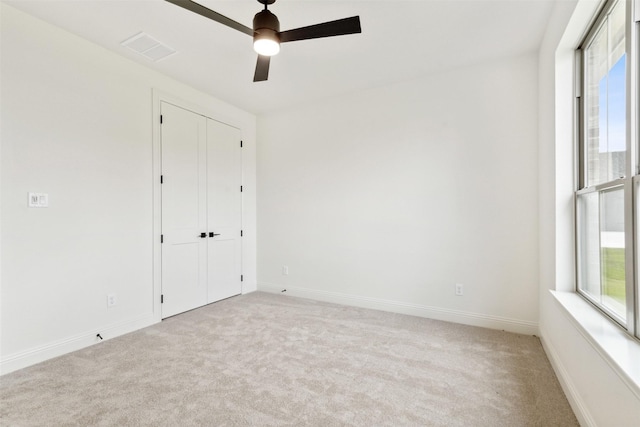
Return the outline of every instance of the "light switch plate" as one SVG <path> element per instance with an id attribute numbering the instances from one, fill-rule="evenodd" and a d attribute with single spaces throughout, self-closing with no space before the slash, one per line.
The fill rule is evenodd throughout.
<path id="1" fill-rule="evenodd" d="M 38 193 L 28 192 L 28 207 L 39 208 L 44 208 L 48 207 L 48 194 L 44 193 Z"/>

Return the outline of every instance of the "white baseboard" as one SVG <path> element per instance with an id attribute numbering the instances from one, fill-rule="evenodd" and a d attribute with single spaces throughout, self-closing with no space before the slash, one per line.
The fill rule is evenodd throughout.
<path id="1" fill-rule="evenodd" d="M 361 307 L 446 321 L 456 323 L 501 330 L 528 335 L 538 335 L 538 322 L 533 322 L 462 311 L 389 300 L 332 292 L 286 286 L 286 292 L 281 292 L 285 287 L 267 283 L 258 283 L 258 291 L 281 294 L 346 305 Z"/>
<path id="2" fill-rule="evenodd" d="M 56 357 L 96 344 L 102 341 L 95 335 L 99 334 L 106 340 L 132 332 L 154 324 L 158 322 L 153 313 L 150 313 L 109 326 L 86 332 L 24 351 L 7 356 L 0 360 L 0 376 L 47 360 Z"/>
<path id="3" fill-rule="evenodd" d="M 583 401 L 576 387 L 552 344 L 544 339 L 542 332 L 540 339 L 544 350 L 553 368 L 570 405 L 574 412 L 581 426 L 586 427 L 596 427 L 597 425 L 590 413 L 588 407 Z"/>

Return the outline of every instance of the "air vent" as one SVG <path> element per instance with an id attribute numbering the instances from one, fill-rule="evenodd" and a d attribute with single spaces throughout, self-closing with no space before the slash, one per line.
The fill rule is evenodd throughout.
<path id="1" fill-rule="evenodd" d="M 154 62 L 159 61 L 170 56 L 176 52 L 175 50 L 167 46 L 145 33 L 142 32 L 129 38 L 120 44 L 124 46 Z"/>

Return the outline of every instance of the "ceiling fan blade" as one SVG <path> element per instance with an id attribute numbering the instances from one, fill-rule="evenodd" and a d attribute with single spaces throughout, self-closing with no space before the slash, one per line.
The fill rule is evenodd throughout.
<path id="1" fill-rule="evenodd" d="M 299 28 L 286 31 L 279 33 L 281 43 L 282 42 L 286 42 L 310 39 L 336 36 L 361 33 L 361 28 L 359 16 L 355 16 L 353 17 L 347 18 Z"/>
<path id="2" fill-rule="evenodd" d="M 266 81 L 268 79 L 270 60 L 271 56 L 258 55 L 258 58 L 255 71 L 254 78 L 254 82 L 262 81 Z"/>
<path id="3" fill-rule="evenodd" d="M 205 17 L 224 25 L 237 30 L 253 37 L 254 33 L 253 29 L 248 27 L 222 15 L 199 4 L 190 0 L 164 0 L 168 2 Z"/>

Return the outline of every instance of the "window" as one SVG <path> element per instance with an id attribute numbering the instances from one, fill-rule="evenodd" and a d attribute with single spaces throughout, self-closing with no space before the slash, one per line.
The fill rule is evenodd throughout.
<path id="1" fill-rule="evenodd" d="M 581 83 L 577 86 L 578 116 L 578 176 L 575 196 L 576 206 L 577 292 L 610 317 L 632 335 L 639 336 L 636 270 L 636 241 L 640 242 L 640 235 L 634 228 L 640 229 L 640 210 L 637 202 L 640 198 L 640 182 L 637 175 L 637 140 L 635 134 L 636 118 L 631 119 L 637 100 L 630 90 L 634 69 L 631 65 L 637 58 L 630 34 L 635 34 L 635 23 L 631 19 L 631 2 L 614 0 L 605 4 L 577 52 L 577 80 Z"/>

